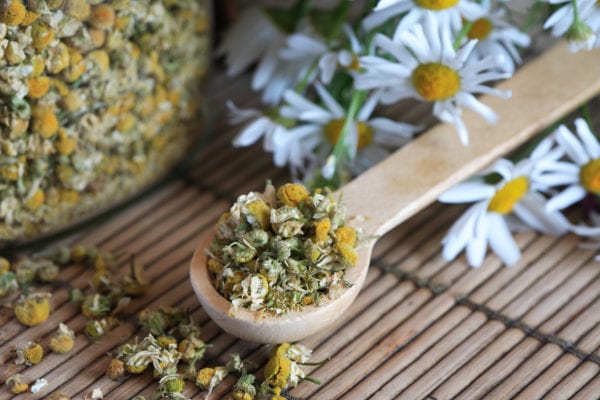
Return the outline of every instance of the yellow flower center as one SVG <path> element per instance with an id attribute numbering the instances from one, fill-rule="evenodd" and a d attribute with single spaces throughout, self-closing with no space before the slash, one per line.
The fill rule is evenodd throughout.
<path id="1" fill-rule="evenodd" d="M 481 18 L 474 21 L 472 26 L 467 35 L 469 39 L 474 39 L 483 40 L 487 38 L 493 30 L 493 26 L 490 20 L 486 18 Z"/>
<path id="2" fill-rule="evenodd" d="M 490 201 L 488 207 L 488 211 L 492 212 L 496 212 L 500 214 L 505 215 L 511 212 L 515 206 L 527 192 L 529 187 L 529 182 L 528 178 L 524 176 L 519 177 L 511 180 L 502 186 L 495 194 Z"/>
<path id="3" fill-rule="evenodd" d="M 580 171 L 580 181 L 582 186 L 589 192 L 596 194 L 600 194 L 600 158 L 589 161 L 583 166 Z"/>
<path id="4" fill-rule="evenodd" d="M 325 136 L 330 143 L 335 144 L 339 138 L 342 131 L 345 123 L 345 119 L 336 119 L 330 121 L 324 128 Z M 373 142 L 373 138 L 374 134 L 373 129 L 363 122 L 357 122 L 358 138 L 358 150 L 365 148 Z"/>
<path id="5" fill-rule="evenodd" d="M 416 5 L 422 8 L 433 10 L 441 10 L 453 7 L 460 1 L 458 0 L 415 0 Z"/>
<path id="6" fill-rule="evenodd" d="M 412 71 L 412 82 L 417 92 L 426 100 L 431 102 L 446 99 L 455 95 L 459 90 L 461 86 L 461 79 L 457 71 L 441 63 L 428 63 L 421 64 Z"/>

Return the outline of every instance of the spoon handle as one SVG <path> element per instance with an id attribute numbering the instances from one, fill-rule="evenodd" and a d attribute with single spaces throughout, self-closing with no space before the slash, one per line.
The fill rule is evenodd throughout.
<path id="1" fill-rule="evenodd" d="M 352 224 L 368 235 L 382 235 L 435 201 L 443 192 L 481 170 L 495 160 L 516 148 L 537 133 L 600 92 L 600 49 L 570 53 L 565 43 L 560 43 L 517 71 L 512 78 L 497 85 L 499 89 L 512 91 L 511 99 L 502 99 L 488 95 L 482 96 L 481 100 L 495 110 L 499 118 L 494 126 L 467 109 L 464 113 L 464 120 L 470 132 L 470 145 L 462 146 L 455 134 L 455 128 L 448 124 L 439 124 L 344 186 L 339 191 Z"/>

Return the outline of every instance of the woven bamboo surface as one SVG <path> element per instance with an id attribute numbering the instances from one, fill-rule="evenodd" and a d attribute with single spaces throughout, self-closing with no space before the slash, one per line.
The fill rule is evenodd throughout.
<path id="1" fill-rule="evenodd" d="M 377 244 L 366 284 L 353 305 L 332 328 L 301 342 L 314 350 L 313 360 L 328 360 L 323 365 L 306 367 L 306 372 L 323 383 L 318 385 L 305 381 L 285 394 L 291 399 L 495 399 L 597 399 L 600 395 L 600 267 L 592 251 L 580 249 L 576 237 L 553 238 L 524 232 L 516 236 L 523 253 L 522 261 L 512 268 L 503 267 L 495 256 L 489 255 L 480 269 L 470 269 L 462 256 L 452 263 L 441 259 L 440 239 L 464 208 L 435 203 L 383 237 Z M 269 155 L 258 146 L 237 150 L 229 144 L 236 130 L 228 126 L 224 114 L 224 99 L 234 98 L 238 106 L 256 105 L 256 98 L 249 92 L 247 79 L 229 80 L 217 74 L 211 83 L 213 115 L 212 138 L 185 173 L 119 213 L 64 240 L 65 244 L 87 243 L 118 254 L 135 254 L 152 282 L 149 295 L 133 300 L 128 309 L 132 314 L 146 307 L 171 306 L 189 308 L 203 327 L 202 339 L 210 343 L 209 360 L 223 362 L 234 352 L 254 362 L 259 378 L 271 347 L 240 341 L 221 331 L 200 308 L 188 280 L 188 265 L 199 239 L 239 194 L 262 189 L 267 178 L 281 184 L 289 179 L 287 170 L 273 168 Z M 47 323 L 28 329 L 17 323 L 8 307 L 0 309 L 0 383 L 13 372 L 21 372 L 29 383 L 44 376 L 50 383 L 38 394 L 24 393 L 16 399 L 44 398 L 59 391 L 81 400 L 99 387 L 107 399 L 128 399 L 137 395 L 152 396 L 158 385 L 149 372 L 117 383 L 103 375 L 110 358 L 106 354 L 141 334 L 131 322 L 123 323 L 97 343 L 91 343 L 82 332 L 86 320 L 68 300 L 68 289 L 55 286 L 52 299 L 53 311 Z M 66 355 L 48 354 L 41 364 L 24 369 L 14 364 L 15 348 L 33 339 L 45 345 L 60 321 L 77 331 L 76 347 Z M 72 287 L 85 288 L 91 278 L 78 267 L 66 267 L 60 277 Z M 234 379 L 230 376 L 210 395 L 214 399 L 230 397 Z M 426 107 L 411 107 L 407 119 L 431 124 Z M 188 398 L 203 399 L 205 394 L 189 383 L 184 393 Z M 1 385 L 0 399 L 12 398 L 5 385 Z"/>

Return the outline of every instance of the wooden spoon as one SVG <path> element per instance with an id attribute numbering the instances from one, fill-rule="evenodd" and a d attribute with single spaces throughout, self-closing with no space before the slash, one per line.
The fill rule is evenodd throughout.
<path id="1" fill-rule="evenodd" d="M 470 131 L 470 145 L 465 147 L 460 144 L 452 126 L 438 125 L 340 189 L 350 225 L 358 228 L 365 237 L 377 238 L 437 199 L 439 195 L 454 185 L 467 178 L 524 142 L 539 130 L 555 121 L 600 91 L 600 51 L 569 53 L 565 44 L 560 44 L 520 69 L 511 79 L 499 85 L 499 89 L 512 90 L 513 96 L 508 101 L 485 95 L 482 100 L 499 114 L 499 123 L 493 126 L 467 110 L 464 114 L 464 120 Z M 232 311 L 231 303 L 220 295 L 213 286 L 207 270 L 204 249 L 209 248 L 213 235 L 212 231 L 204 235 L 191 261 L 190 276 L 192 285 L 205 311 L 225 331 L 244 340 L 262 343 L 279 343 L 296 341 L 326 330 L 354 301 L 364 281 L 369 266 L 375 239 L 362 242 L 357 249 L 359 257 L 357 265 L 347 271 L 346 280 L 355 284 L 335 299 L 318 306 L 307 306 L 300 312 L 290 312 L 282 316 L 257 318 L 254 312 L 243 310 Z"/>

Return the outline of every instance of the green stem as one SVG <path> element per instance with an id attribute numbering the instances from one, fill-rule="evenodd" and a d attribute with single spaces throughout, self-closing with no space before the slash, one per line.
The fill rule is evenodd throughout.
<path id="1" fill-rule="evenodd" d="M 474 21 L 467 21 L 463 26 L 461 30 L 456 37 L 453 43 L 453 47 L 456 51 L 460 46 L 462 41 L 467 35 L 471 29 L 474 23 Z"/>
<path id="2" fill-rule="evenodd" d="M 318 66 L 318 58 L 311 63 L 311 64 L 307 70 L 301 81 L 295 86 L 294 91 L 300 94 L 304 92 L 310 81 L 309 82 L 310 77 L 316 69 Z"/>
<path id="3" fill-rule="evenodd" d="M 350 130 L 351 125 L 355 122 L 356 116 L 366 97 L 367 91 L 355 90 L 352 95 L 351 102 L 348 109 L 345 120 L 344 125 L 332 152 L 336 159 L 336 172 L 340 164 L 344 161 L 347 154 L 347 151 L 345 143 L 346 136 Z"/>

